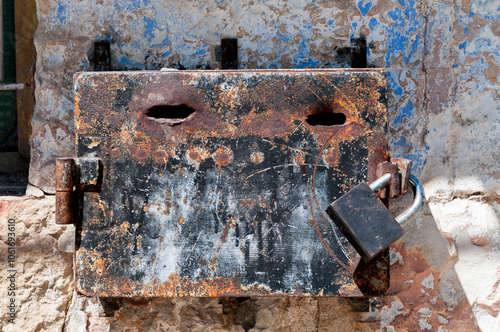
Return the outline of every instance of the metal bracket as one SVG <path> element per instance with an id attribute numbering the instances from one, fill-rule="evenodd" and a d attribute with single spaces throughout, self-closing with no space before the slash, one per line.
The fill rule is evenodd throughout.
<path id="1" fill-rule="evenodd" d="M 377 165 L 377 177 L 379 178 L 387 173 L 391 174 L 389 188 L 381 188 L 379 195 L 381 199 L 395 198 L 406 193 L 408 189 L 408 183 L 410 178 L 411 166 L 411 161 L 407 159 L 401 158 L 392 158 L 387 162 L 383 162 Z"/>
<path id="2" fill-rule="evenodd" d="M 418 179 L 411 174 L 408 179 L 408 183 L 411 187 L 414 192 L 414 200 L 411 206 L 406 210 L 398 216 L 396 218 L 397 222 L 402 226 L 406 225 L 406 223 L 412 219 L 414 215 L 418 212 L 423 205 L 425 198 L 423 187 Z M 387 173 L 369 185 L 370 189 L 374 191 L 380 190 L 385 187 L 390 183 L 392 178 L 392 174 Z"/>

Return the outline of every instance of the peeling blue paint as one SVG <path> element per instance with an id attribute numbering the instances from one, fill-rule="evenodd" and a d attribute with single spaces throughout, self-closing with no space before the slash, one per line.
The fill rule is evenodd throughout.
<path id="1" fill-rule="evenodd" d="M 322 62 L 314 60 L 310 58 L 310 44 L 311 40 L 310 35 L 312 34 L 311 30 L 312 26 L 310 19 L 304 23 L 304 27 L 309 29 L 307 30 L 304 29 L 299 31 L 302 38 L 298 46 L 298 54 L 297 58 L 292 60 L 294 64 L 293 68 L 308 68 L 306 67 L 316 68 Z"/>
<path id="2" fill-rule="evenodd" d="M 122 70 L 126 70 L 143 69 L 145 68 L 145 64 L 143 63 L 139 63 L 125 57 L 121 57 L 117 62 L 118 68 L 115 69 Z"/>
<path id="3" fill-rule="evenodd" d="M 274 28 L 276 32 L 276 37 L 281 41 L 286 42 L 291 40 L 291 35 L 285 31 L 285 33 L 281 33 L 278 26 L 276 25 L 275 24 Z"/>
<path id="4" fill-rule="evenodd" d="M 414 110 L 413 104 L 411 100 L 408 100 L 408 102 L 406 106 L 402 107 L 400 107 L 398 112 L 394 120 L 394 123 L 401 123 L 403 119 L 408 118 L 410 118 L 413 114 L 413 108 Z"/>
<path id="5" fill-rule="evenodd" d="M 359 8 L 362 15 L 365 16 L 367 15 L 370 10 L 372 6 L 372 2 L 369 0 L 363 0 L 358 2 L 358 8 Z"/>
<path id="6" fill-rule="evenodd" d="M 200 49 L 198 50 L 194 53 L 198 56 L 204 55 L 206 54 L 206 50 L 204 49 Z"/>
<path id="7" fill-rule="evenodd" d="M 391 92 L 392 90 L 393 95 L 398 96 L 402 96 L 403 94 L 403 89 L 400 84 L 399 78 L 391 73 L 392 72 L 388 71 L 386 72 L 386 76 L 388 83 L 388 87 Z"/>
<path id="8" fill-rule="evenodd" d="M 58 3 L 57 14 L 56 16 L 59 23 L 64 24 L 65 24 L 69 16 L 67 9 L 67 5 L 66 2 L 62 1 L 59 1 Z"/>
<path id="9" fill-rule="evenodd" d="M 316 60 L 310 59 L 306 61 L 298 64 L 294 67 L 297 69 L 310 68 L 317 68 L 321 62 Z"/>
<path id="10" fill-rule="evenodd" d="M 139 10 L 151 4 L 151 0 L 139 0 L 129 1 L 123 0 L 125 1 L 114 1 L 114 6 L 117 11 L 123 11 L 121 12 L 128 11 Z"/>
<path id="11" fill-rule="evenodd" d="M 404 10 L 398 7 L 396 7 L 393 11 L 389 11 L 388 14 L 394 21 L 393 25 L 385 27 L 387 35 L 387 49 L 388 51 L 385 56 L 386 66 L 389 66 L 391 62 L 391 58 L 402 56 L 404 65 L 407 65 L 420 58 L 423 49 L 422 34 L 423 18 L 418 13 L 415 1 L 413 0 L 409 0 L 404 2 L 406 6 Z"/>
<path id="12" fill-rule="evenodd" d="M 151 48 L 157 49 L 161 49 L 172 44 L 171 40 L 167 37 L 160 43 L 151 45 Z"/>
<path id="13" fill-rule="evenodd" d="M 403 90 L 401 86 L 397 86 L 393 91 L 394 94 L 397 95 L 403 95 Z"/>
<path id="14" fill-rule="evenodd" d="M 171 49 L 170 51 L 164 53 L 163 57 L 162 55 L 162 60 L 164 60 L 168 58 L 172 53 Z"/>
<path id="15" fill-rule="evenodd" d="M 406 146 L 407 142 L 405 137 L 404 136 L 401 136 L 397 137 L 397 140 L 393 142 L 393 145 L 400 146 Z"/>
<path id="16" fill-rule="evenodd" d="M 414 150 L 414 153 L 406 154 L 403 158 L 409 159 L 412 163 L 412 168 L 411 173 L 414 174 L 420 174 L 424 166 L 426 165 L 427 161 L 427 152 L 430 148 L 426 145 L 425 144 L 424 149 L 418 149 Z"/>
<path id="17" fill-rule="evenodd" d="M 428 149 L 429 151 L 430 147 L 426 144 L 424 144 L 423 148 L 416 148 L 413 143 L 409 142 L 403 137 L 400 137 L 396 140 L 395 138 L 391 138 L 390 145 L 399 147 L 403 151 L 412 150 L 414 152 L 401 155 L 403 154 L 397 154 L 394 156 L 400 158 L 402 157 L 408 159 L 412 162 L 412 167 L 411 174 L 420 174 L 420 173 L 427 162 Z"/>
<path id="18" fill-rule="evenodd" d="M 154 32 L 159 29 L 158 28 L 157 21 L 153 19 L 147 18 L 149 17 L 144 17 L 143 20 L 145 27 L 144 37 L 149 41 L 147 42 L 152 42 L 152 39 L 156 37 L 155 36 Z"/>
<path id="19" fill-rule="evenodd" d="M 473 16 L 475 14 L 480 18 L 490 22 L 495 22 L 497 25 L 500 20 L 500 4 L 495 0 L 477 0 L 473 2 L 476 8 L 480 9 L 483 8 L 483 10 L 478 10 L 477 12 L 473 12 L 471 8 L 470 12 Z M 492 8 L 492 10 L 488 10 L 485 8 Z"/>

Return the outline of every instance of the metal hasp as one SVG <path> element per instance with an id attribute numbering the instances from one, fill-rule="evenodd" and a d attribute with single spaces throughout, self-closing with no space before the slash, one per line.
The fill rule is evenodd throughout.
<path id="1" fill-rule="evenodd" d="M 378 69 L 332 70 L 296 70 L 137 72 L 86 72 L 75 75 L 75 118 L 77 159 L 97 158 L 102 163 L 102 184 L 96 192 L 83 191 L 77 196 L 75 283 L 78 291 L 89 296 L 113 297 L 122 296 L 357 296 L 382 293 L 389 285 L 388 250 L 366 264 L 325 212 L 328 204 L 359 183 L 377 179 L 377 164 L 388 160 L 386 79 L 384 71 Z"/>

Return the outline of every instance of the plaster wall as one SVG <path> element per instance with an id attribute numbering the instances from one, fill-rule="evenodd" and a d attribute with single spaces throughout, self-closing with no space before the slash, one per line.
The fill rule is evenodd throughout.
<path id="1" fill-rule="evenodd" d="M 414 1 L 410 0 L 316 1 L 192 1 L 186 2 L 151 0 L 132 1 L 118 0 L 111 1 L 91 0 L 73 1 L 37 0 L 38 29 L 35 38 L 37 55 L 35 115 L 32 120 L 30 182 L 47 194 L 34 190 L 23 198 L 0 197 L 0 260 L 3 272 L 7 263 L 7 220 L 12 217 L 18 224 L 18 308 L 16 324 L 8 324 L 5 310 L 0 312 L 2 331 L 119 331 L 123 330 L 220 331 L 289 331 L 372 331 L 431 331 L 500 330 L 500 240 L 499 167 L 500 115 L 499 103 L 500 91 L 500 4 L 499 0 Z M 73 293 L 72 264 L 73 227 L 54 225 L 54 161 L 56 157 L 72 155 L 74 150 L 72 77 L 75 72 L 92 70 L 90 55 L 93 41 L 111 41 L 112 65 L 113 70 L 155 70 L 165 67 L 196 69 L 218 68 L 217 49 L 222 37 L 237 37 L 239 45 L 239 68 L 314 68 L 349 67 L 342 53 L 352 37 L 365 35 L 369 44 L 369 66 L 386 68 L 389 84 L 390 142 L 391 156 L 403 156 L 413 161 L 413 173 L 423 182 L 428 202 L 419 217 L 406 227 L 407 234 L 391 250 L 392 279 L 389 291 L 382 297 L 363 300 L 337 299 L 251 299 L 224 314 L 219 299 L 187 299 L 121 300 L 111 318 L 97 299 L 87 299 Z M 0 274 L 2 292 L 8 287 L 7 273 Z M 396 211 L 403 203 L 395 202 L 393 206 Z"/>

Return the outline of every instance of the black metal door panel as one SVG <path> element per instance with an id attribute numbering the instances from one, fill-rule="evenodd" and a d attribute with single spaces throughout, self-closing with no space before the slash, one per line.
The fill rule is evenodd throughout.
<path id="1" fill-rule="evenodd" d="M 355 296 L 364 294 L 366 287 L 378 291 L 388 286 L 387 254 L 376 261 L 364 281 L 353 275 L 359 263 L 359 256 L 324 211 L 332 201 L 361 181 L 374 180 L 376 164 L 387 159 L 387 116 L 385 75 L 381 70 L 286 70 L 280 71 L 217 71 L 80 73 L 75 80 L 77 157 L 98 157 L 105 167 L 101 192 L 85 193 L 82 202 L 83 212 L 78 227 L 76 262 L 76 282 L 79 292 L 95 296 L 167 296 L 332 295 Z"/>

